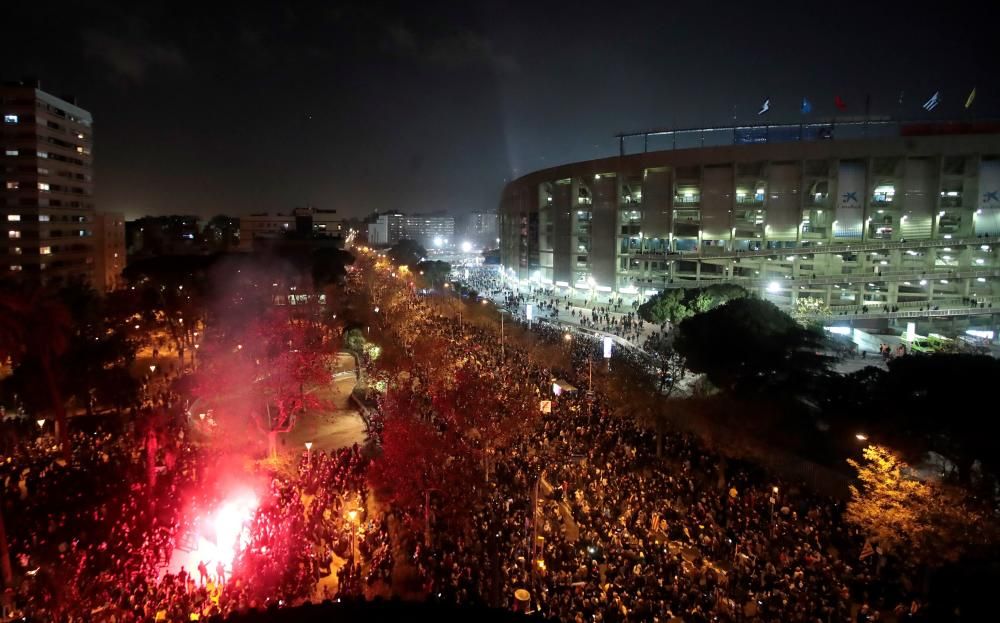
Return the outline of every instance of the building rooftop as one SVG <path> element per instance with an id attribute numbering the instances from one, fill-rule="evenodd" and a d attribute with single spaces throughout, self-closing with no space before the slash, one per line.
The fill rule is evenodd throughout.
<path id="1" fill-rule="evenodd" d="M 849 140 L 919 136 L 974 134 L 1000 134 L 1000 120 L 987 120 L 905 121 L 881 118 L 848 117 L 811 123 L 739 125 L 697 128 L 654 129 L 618 134 L 621 155 L 625 155 L 631 145 L 635 150 L 635 139 L 642 139 L 641 152 L 720 146 L 831 140 Z"/>

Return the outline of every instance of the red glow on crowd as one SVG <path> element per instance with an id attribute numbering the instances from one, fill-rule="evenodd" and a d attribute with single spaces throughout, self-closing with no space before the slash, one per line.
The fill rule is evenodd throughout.
<path id="1" fill-rule="evenodd" d="M 259 499 L 255 492 L 248 488 L 238 488 L 231 492 L 204 516 L 193 520 L 193 530 L 184 541 L 190 548 L 179 548 L 174 551 L 168 571 L 175 574 L 183 567 L 191 573 L 202 563 L 214 572 L 220 563 L 227 574 L 231 574 L 233 560 L 237 554 L 247 543 L 249 527 L 259 504 Z"/>

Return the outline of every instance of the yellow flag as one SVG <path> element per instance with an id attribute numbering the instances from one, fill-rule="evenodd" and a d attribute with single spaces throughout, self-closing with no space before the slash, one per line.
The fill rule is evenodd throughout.
<path id="1" fill-rule="evenodd" d="M 969 94 L 965 103 L 965 108 L 967 109 L 971 107 L 975 98 L 976 94 L 976 88 L 973 88 Z"/>

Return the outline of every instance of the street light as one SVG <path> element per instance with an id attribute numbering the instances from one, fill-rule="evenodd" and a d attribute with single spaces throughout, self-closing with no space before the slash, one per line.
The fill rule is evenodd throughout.
<path id="1" fill-rule="evenodd" d="M 149 367 L 151 373 L 155 373 L 156 367 L 156 365 L 155 364 L 151 364 Z"/>
<path id="2" fill-rule="evenodd" d="M 313 445 L 313 442 L 309 441 L 308 441 L 304 444 L 307 450 L 307 461 L 309 466 L 311 466 L 311 449 Z"/>
<path id="3" fill-rule="evenodd" d="M 858 432 L 855 436 L 858 441 L 862 441 L 863 442 L 868 440 L 868 436 L 866 434 Z"/>
<path id="4" fill-rule="evenodd" d="M 44 428 L 45 420 L 46 419 L 37 419 L 36 422 L 40 429 Z"/>
<path id="5" fill-rule="evenodd" d="M 356 540 L 357 528 L 356 524 L 358 519 L 358 512 L 355 508 L 348 512 L 348 517 L 351 524 L 351 528 L 352 544 L 351 549 L 352 561 L 356 559 L 355 553 L 356 551 Z"/>

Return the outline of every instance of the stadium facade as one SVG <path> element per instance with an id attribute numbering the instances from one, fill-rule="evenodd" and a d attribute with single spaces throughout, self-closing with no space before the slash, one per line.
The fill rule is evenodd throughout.
<path id="1" fill-rule="evenodd" d="M 642 133 L 623 137 L 620 156 L 543 169 L 514 180 L 505 187 L 500 204 L 501 265 L 509 277 L 581 293 L 645 296 L 670 287 L 699 287 L 715 283 L 737 283 L 789 309 L 807 302 L 828 306 L 832 316 L 880 312 L 902 317 L 947 309 L 990 309 L 1000 284 L 997 242 L 1000 224 L 1000 123 L 983 122 L 915 123 L 860 121 L 851 123 L 741 127 Z M 642 152 L 625 154 L 628 141 L 642 140 Z M 666 149 L 649 151 L 650 142 Z"/>

